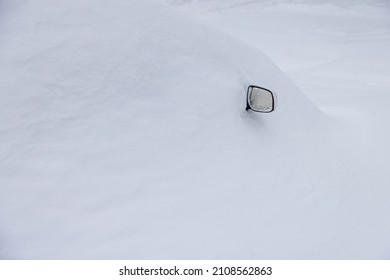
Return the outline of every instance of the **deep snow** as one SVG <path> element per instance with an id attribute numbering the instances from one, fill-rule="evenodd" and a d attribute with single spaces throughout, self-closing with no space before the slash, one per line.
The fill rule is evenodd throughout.
<path id="1" fill-rule="evenodd" d="M 236 30 L 226 24 L 225 12 L 235 17 L 233 22 L 245 24 L 253 11 L 261 12 L 268 8 L 252 0 L 250 6 L 229 5 L 223 9 L 202 9 L 207 5 L 216 5 L 216 1 L 181 2 L 176 8 L 190 9 L 195 14 L 193 19 L 159 1 L 62 0 L 54 2 L 48 0 L 2 1 L 0 25 L 0 221 L 0 258 L 128 258 L 132 259 L 191 258 L 249 259 L 254 258 L 388 258 L 390 254 L 389 189 L 387 112 L 383 110 L 389 88 L 385 75 L 370 71 L 372 76 L 357 77 L 342 69 L 336 75 L 349 74 L 352 80 L 366 78 L 368 86 L 375 82 L 378 89 L 360 103 L 374 96 L 377 110 L 362 111 L 327 96 L 328 81 L 312 70 L 304 72 L 305 66 L 318 65 L 315 55 L 294 68 L 294 60 L 283 65 L 283 48 L 291 35 L 288 31 L 272 48 L 272 39 L 263 48 L 308 93 L 315 105 L 294 84 L 261 50 L 264 46 L 246 38 L 254 29 L 237 26 Z M 245 112 L 245 89 L 250 83 L 272 88 L 278 95 L 279 103 L 276 112 L 266 115 Z M 293 21 L 298 4 L 283 5 L 278 2 L 271 6 L 275 13 L 280 13 L 277 23 Z M 376 46 L 384 50 L 389 43 L 388 14 L 379 17 L 385 22 L 377 37 L 369 37 L 368 42 L 383 40 Z M 342 90 L 333 92 L 346 100 L 356 90 L 362 97 L 368 91 L 347 88 L 345 79 L 341 79 Z M 326 4 L 324 18 L 338 15 L 340 9 L 349 9 L 332 4 Z M 371 63 L 370 48 L 362 43 L 350 43 L 366 50 L 366 60 Z M 377 11 L 386 11 L 387 7 L 380 5 L 371 7 L 375 18 Z M 343 64 L 355 71 L 353 56 Z M 311 17 L 306 3 L 298 5 Z M 313 20 L 305 20 L 302 26 L 314 24 Z M 367 26 L 367 34 L 378 26 Z M 308 38 L 303 30 L 297 37 Z M 314 77 L 315 84 L 304 83 Z M 273 30 L 264 28 L 270 37 Z M 307 45 L 305 54 L 313 50 Z"/>

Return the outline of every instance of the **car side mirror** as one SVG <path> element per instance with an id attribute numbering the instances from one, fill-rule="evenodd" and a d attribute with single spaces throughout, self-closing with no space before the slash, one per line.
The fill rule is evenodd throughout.
<path id="1" fill-rule="evenodd" d="M 251 110 L 256 112 L 267 113 L 274 111 L 276 104 L 275 100 L 276 96 L 275 95 L 271 90 L 264 88 L 252 85 L 250 85 L 247 90 L 247 103 L 246 110 Z"/>

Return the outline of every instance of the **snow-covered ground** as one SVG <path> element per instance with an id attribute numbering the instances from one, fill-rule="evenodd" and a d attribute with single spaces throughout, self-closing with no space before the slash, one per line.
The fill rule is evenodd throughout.
<path id="1" fill-rule="evenodd" d="M 251 259 L 390 258 L 389 119 L 390 67 L 390 9 L 387 1 L 344 1 L 149 0 L 83 0 L 5 0 L 0 6 L 0 258 L 41 259 L 123 258 L 130 259 Z M 270 114 L 245 113 L 245 90 L 250 83 L 270 88 L 278 94 L 278 109 Z"/>

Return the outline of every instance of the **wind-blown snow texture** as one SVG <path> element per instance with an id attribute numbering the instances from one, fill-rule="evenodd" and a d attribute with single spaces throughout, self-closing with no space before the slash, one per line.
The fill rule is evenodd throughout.
<path id="1" fill-rule="evenodd" d="M 231 4 L 220 7 L 217 1 L 167 1 L 173 5 L 201 16 L 202 20 L 193 19 L 161 1 L 58 0 L 1 1 L 0 19 L 0 258 L 42 259 L 61 258 L 71 259 L 92 258 L 163 259 L 202 258 L 241 259 L 264 258 L 390 258 L 389 179 L 389 152 L 386 143 L 390 139 L 382 103 L 388 101 L 389 84 L 385 81 L 386 65 L 368 77 L 355 69 L 356 58 L 341 57 L 337 66 L 351 67 L 339 73 L 341 90 L 331 93 L 341 98 L 327 98 L 328 81 L 319 72 L 305 71 L 283 63 L 283 49 L 290 46 L 280 39 L 272 49 L 272 40 L 266 40 L 265 50 L 275 49 L 274 60 L 309 92 L 315 106 L 261 50 L 260 37 L 254 43 L 245 36 L 255 29 L 237 26 L 245 31 L 241 36 L 224 21 L 225 11 L 235 17 L 236 22 L 246 24 L 252 11 L 268 13 L 261 1 L 247 1 L 252 6 Z M 245 113 L 245 90 L 250 83 L 272 88 L 278 95 L 278 109 L 272 114 Z M 376 37 L 367 30 L 367 42 L 358 44 L 367 52 L 363 60 L 372 63 L 368 43 L 379 41 L 375 46 L 382 50 L 389 45 L 389 16 L 375 14 L 388 8 L 377 1 L 370 11 L 378 24 L 371 27 L 378 30 Z M 310 16 L 311 2 L 295 5 L 275 1 L 272 10 L 281 15 L 275 24 L 293 19 L 297 9 L 303 8 Z M 359 94 L 360 105 L 369 100 L 365 113 L 348 103 L 337 104 L 338 100 L 350 100 L 355 91 Z M 337 13 L 347 8 L 329 3 L 324 7 L 325 17 L 338 17 Z M 353 81 L 357 78 L 349 70 L 362 74 L 353 90 L 349 88 L 343 73 Z M 317 58 L 313 57 L 300 65 L 317 65 Z M 271 38 L 289 38 L 295 34 L 287 32 Z M 332 70 L 331 64 L 320 69 L 328 75 Z M 378 105 L 381 113 L 369 115 Z M 332 50 L 324 49 L 324 56 L 331 56 Z M 305 82 L 313 77 L 313 88 Z M 309 45 L 306 53 L 314 53 Z"/>

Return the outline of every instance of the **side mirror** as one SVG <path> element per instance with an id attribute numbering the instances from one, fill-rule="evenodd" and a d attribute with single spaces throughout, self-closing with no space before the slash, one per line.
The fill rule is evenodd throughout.
<path id="1" fill-rule="evenodd" d="M 247 90 L 247 103 L 246 110 L 251 110 L 256 112 L 267 113 L 274 111 L 276 104 L 275 99 L 275 95 L 271 90 L 256 86 L 252 85 L 250 85 Z"/>

